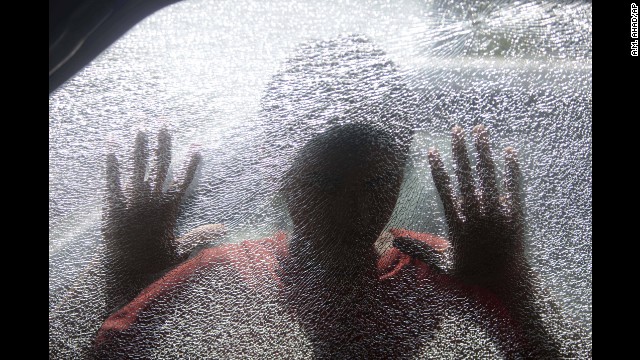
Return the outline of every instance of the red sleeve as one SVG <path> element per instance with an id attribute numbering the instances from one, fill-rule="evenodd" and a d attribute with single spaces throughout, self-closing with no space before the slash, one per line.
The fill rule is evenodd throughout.
<path id="1" fill-rule="evenodd" d="M 189 283 L 189 281 L 195 273 L 212 268 L 217 264 L 222 264 L 226 262 L 225 255 L 228 246 L 224 246 L 214 248 L 204 249 L 195 257 L 185 262 L 169 272 L 146 288 L 133 300 L 128 304 L 107 318 L 99 330 L 95 342 L 95 346 L 98 347 L 109 341 L 118 334 L 122 333 L 128 329 L 137 322 L 139 315 L 149 307 L 152 303 L 160 298 L 170 298 L 172 294 L 180 293 Z"/>
<path id="2" fill-rule="evenodd" d="M 421 261 L 403 253 L 395 247 L 391 247 L 380 259 L 378 263 L 379 275 L 381 280 L 391 278 L 398 274 L 402 269 L 411 264 L 416 272 L 415 276 L 419 279 L 423 279 L 433 275 L 429 264 L 426 264 Z M 433 234 L 423 233 L 405 229 L 390 229 L 389 231 L 395 238 L 400 237 L 409 237 L 423 242 L 438 251 L 443 251 L 448 248 L 449 242 L 445 239 Z"/>
<path id="3" fill-rule="evenodd" d="M 143 290 L 134 300 L 107 318 L 99 330 L 95 342 L 96 348 L 100 348 L 125 332 L 138 322 L 140 315 L 147 310 L 154 304 L 163 303 L 162 309 L 171 310 L 172 298 L 177 295 L 183 293 L 195 276 L 200 273 L 220 270 L 225 267 L 238 274 L 246 285 L 254 288 L 277 283 L 278 279 L 276 269 L 279 263 L 279 258 L 286 255 L 286 234 L 279 232 L 272 238 L 250 241 L 245 241 L 239 244 L 230 244 L 201 250 L 194 258 L 188 260 L 166 274 Z"/>

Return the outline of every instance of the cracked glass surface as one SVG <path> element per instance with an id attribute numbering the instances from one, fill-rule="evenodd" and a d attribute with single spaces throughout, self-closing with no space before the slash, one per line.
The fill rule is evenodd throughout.
<path id="1" fill-rule="evenodd" d="M 278 357 L 501 358 L 520 355 L 518 335 L 500 330 L 501 312 L 470 296 L 456 303 L 440 284 L 393 273 L 398 281 L 382 288 L 353 285 L 366 256 L 352 255 L 349 265 L 335 269 L 318 258 L 338 258 L 350 248 L 301 246 L 302 268 L 291 278 L 269 267 L 274 264 L 288 270 L 283 259 L 236 244 L 284 233 L 284 244 L 306 231 L 320 238 L 358 238 L 356 223 L 369 228 L 370 207 L 383 207 L 374 247 L 380 257 L 393 250 L 394 229 L 406 229 L 451 241 L 450 230 L 430 165 L 430 148 L 435 147 L 457 191 L 456 157 L 452 150 L 452 127 L 461 126 L 476 182 L 478 161 L 472 129 L 481 124 L 488 130 L 499 182 L 509 179 L 503 148 L 514 147 L 522 176 L 523 254 L 536 279 L 534 313 L 539 313 L 544 332 L 558 344 L 558 353 L 567 358 L 591 358 L 592 336 L 592 59 L 592 5 L 586 2 L 534 1 L 343 1 L 327 4 L 313 1 L 220 1 L 188 0 L 163 9 L 143 20 L 49 97 L 49 341 L 51 358 L 251 358 Z M 117 276 L 121 253 L 109 247 L 106 226 L 119 227 L 118 219 L 107 223 L 107 153 L 117 157 L 123 187 L 128 190 L 135 171 L 133 152 L 139 132 L 147 134 L 149 152 L 161 147 L 158 133 L 171 136 L 169 178 L 162 191 L 169 191 L 171 181 L 184 179 L 184 166 L 196 151 L 202 156 L 192 183 L 187 184 L 174 229 L 177 238 L 197 228 L 202 230 L 177 249 L 184 257 L 145 277 L 131 295 L 113 300 L 109 292 L 127 285 Z M 163 289 L 177 286 L 167 273 L 206 250 L 227 246 L 229 250 L 211 268 L 198 269 L 170 296 L 150 297 L 124 337 L 116 334 L 108 350 L 96 351 L 106 318 L 127 304 L 154 279 Z M 373 134 L 360 147 L 343 142 L 313 141 L 353 123 L 366 126 L 352 131 Z M 427 262 L 455 280 L 458 269 L 452 246 Z M 281 287 L 294 286 L 296 294 L 283 296 Z M 143 175 L 152 181 L 157 175 L 150 165 Z M 312 198 L 309 188 L 334 198 Z M 399 181 L 397 201 L 393 199 L 394 181 Z M 318 285 L 325 277 L 337 279 L 330 284 Z M 326 200 L 337 204 L 322 212 Z M 383 325 L 365 319 L 380 318 Z M 144 226 L 165 226 L 144 221 Z"/>

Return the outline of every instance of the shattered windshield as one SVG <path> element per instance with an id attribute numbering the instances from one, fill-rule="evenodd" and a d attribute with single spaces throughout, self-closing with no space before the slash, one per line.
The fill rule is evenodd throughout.
<path id="1" fill-rule="evenodd" d="M 274 2 L 190 0 L 171 5 L 146 18 L 49 96 L 49 349 L 52 358 L 281 358 L 498 358 L 528 355 L 591 358 L 592 306 L 592 51 L 592 6 L 590 2 L 530 1 L 343 1 L 331 3 L 295 0 Z"/>

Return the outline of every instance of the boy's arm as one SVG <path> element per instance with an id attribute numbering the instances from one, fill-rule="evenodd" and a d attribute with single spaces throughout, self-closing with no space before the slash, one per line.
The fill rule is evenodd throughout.
<path id="1" fill-rule="evenodd" d="M 488 132 L 482 125 L 473 129 L 477 158 L 476 171 L 480 182 L 475 182 L 467 151 L 462 128 L 455 126 L 453 130 L 452 146 L 459 191 L 457 196 L 437 149 L 429 149 L 429 161 L 434 182 L 444 208 L 453 255 L 453 270 L 451 275 L 465 290 L 466 294 L 476 293 L 485 299 L 495 298 L 499 308 L 506 309 L 517 344 L 516 354 L 525 358 L 555 359 L 560 357 L 560 347 L 558 341 L 543 322 L 538 278 L 529 265 L 524 252 L 524 216 L 520 186 L 520 171 L 516 153 L 513 148 L 505 148 L 505 178 L 502 195 L 498 189 L 493 159 L 491 155 Z M 407 237 L 396 239 L 396 248 L 420 252 L 419 243 Z M 424 257 L 427 261 L 432 254 L 426 253 Z M 502 344 L 505 349 L 514 344 Z"/>

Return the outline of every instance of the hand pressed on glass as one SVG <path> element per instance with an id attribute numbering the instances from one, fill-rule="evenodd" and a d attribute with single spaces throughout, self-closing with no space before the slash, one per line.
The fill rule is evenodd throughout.
<path id="1" fill-rule="evenodd" d="M 478 157 L 476 169 L 480 184 L 476 186 L 465 143 L 463 129 L 457 125 L 452 131 L 452 147 L 460 196 L 456 195 L 437 148 L 431 148 L 428 154 L 433 180 L 442 202 L 448 227 L 448 234 L 453 250 L 453 275 L 466 284 L 479 286 L 497 291 L 505 284 L 505 280 L 514 278 L 512 271 L 524 261 L 524 249 L 523 245 L 524 227 L 519 185 L 520 173 L 515 149 L 509 147 L 505 149 L 505 178 L 504 182 L 505 196 L 500 196 L 496 180 L 495 167 L 491 154 L 488 131 L 481 124 L 473 130 Z M 419 247 L 412 238 L 397 238 L 396 245 L 419 253 Z M 422 249 L 426 256 L 427 249 Z"/>
<path id="2" fill-rule="evenodd" d="M 500 196 L 496 178 L 496 172 L 490 149 L 489 133 L 484 126 L 478 125 L 473 130 L 477 159 L 476 171 L 479 180 L 476 185 L 466 147 L 463 129 L 456 125 L 452 130 L 452 151 L 460 195 L 456 195 L 437 148 L 431 148 L 428 154 L 433 180 L 442 202 L 448 227 L 448 233 L 453 252 L 453 267 L 451 275 L 467 289 L 470 297 L 483 294 L 496 299 L 506 308 L 512 326 L 510 330 L 520 338 L 518 347 L 514 353 L 524 357 L 551 359 L 560 357 L 559 347 L 555 339 L 544 327 L 537 301 L 538 279 L 531 269 L 524 252 L 524 221 L 520 183 L 521 176 L 516 151 L 511 147 L 505 148 L 504 196 Z M 427 261 L 433 258 L 433 251 L 413 239 L 400 237 L 393 243 L 402 250 Z"/>
<path id="3" fill-rule="evenodd" d="M 476 170 L 480 181 L 476 187 L 465 144 L 463 129 L 457 126 L 453 128 L 452 146 L 460 192 L 460 196 L 455 196 L 449 177 L 437 149 L 431 148 L 428 156 L 434 182 L 442 202 L 449 231 L 449 239 L 452 244 L 454 265 L 453 275 L 467 284 L 480 286 L 496 291 L 506 284 L 506 280 L 515 278 L 513 273 L 524 259 L 524 249 L 523 245 L 524 227 L 519 188 L 520 173 L 515 150 L 510 147 L 505 149 L 505 165 L 504 196 L 500 196 L 496 180 L 495 167 L 491 154 L 488 131 L 481 124 L 473 129 L 476 150 L 478 155 Z"/>
<path id="4" fill-rule="evenodd" d="M 106 270 L 112 278 L 107 280 L 107 301 L 115 305 L 128 300 L 152 281 L 157 274 L 185 259 L 185 254 L 180 251 L 179 242 L 175 237 L 174 230 L 181 203 L 188 187 L 194 178 L 201 157 L 198 151 L 192 154 L 180 181 L 173 182 L 165 192 L 164 187 L 168 174 L 171 157 L 171 136 L 165 128 L 158 133 L 158 147 L 155 152 L 155 166 L 150 177 L 145 179 L 149 158 L 147 134 L 138 132 L 135 146 L 133 175 L 130 182 L 125 189 L 121 188 L 119 165 L 116 156 L 112 153 L 107 156 L 107 195 L 102 228 L 107 254 Z"/>

